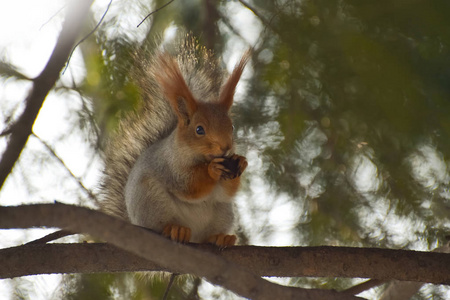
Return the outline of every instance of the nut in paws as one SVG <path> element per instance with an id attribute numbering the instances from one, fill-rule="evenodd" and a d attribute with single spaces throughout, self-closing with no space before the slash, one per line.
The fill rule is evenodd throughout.
<path id="1" fill-rule="evenodd" d="M 222 179 L 233 179 L 240 176 L 244 171 L 246 168 L 248 164 L 245 157 L 234 154 L 232 156 L 224 158 L 224 159 L 221 163 L 226 171 L 224 171 L 222 175 Z"/>

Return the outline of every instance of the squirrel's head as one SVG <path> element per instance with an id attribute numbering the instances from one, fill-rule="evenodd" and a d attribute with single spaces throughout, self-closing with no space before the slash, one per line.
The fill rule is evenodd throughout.
<path id="1" fill-rule="evenodd" d="M 230 155 L 233 148 L 233 126 L 229 114 L 230 109 L 232 105 L 236 86 L 239 80 L 250 55 L 249 50 L 241 59 L 225 83 L 222 86 L 217 101 L 201 102 L 194 98 L 185 81 L 176 60 L 168 54 L 164 53 L 159 56 L 159 60 L 161 68 L 161 72 L 156 75 L 156 79 L 175 112 L 178 118 L 177 133 L 177 138 L 184 144 L 209 161 L 216 157 L 222 157 Z"/>

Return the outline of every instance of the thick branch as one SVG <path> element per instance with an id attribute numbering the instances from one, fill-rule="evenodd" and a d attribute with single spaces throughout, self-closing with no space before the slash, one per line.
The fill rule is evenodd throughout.
<path id="1" fill-rule="evenodd" d="M 67 16 L 60 34 L 52 54 L 47 64 L 41 74 L 33 80 L 33 85 L 29 95 L 26 99 L 26 106 L 22 114 L 14 125 L 8 131 L 11 135 L 7 146 L 0 162 L 0 188 L 4 183 L 8 175 L 12 169 L 27 141 L 32 131 L 32 127 L 42 105 L 46 97 L 50 90 L 54 85 L 69 55 L 77 37 L 82 27 L 84 19 L 93 0 L 75 1 L 68 11 Z"/>
<path id="2" fill-rule="evenodd" d="M 238 246 L 223 250 L 218 250 L 215 246 L 192 244 L 192 247 L 213 253 L 229 260 L 260 276 L 295 277 L 307 276 L 314 277 L 360 277 L 382 279 L 378 282 L 396 279 L 400 280 L 426 282 L 438 284 L 450 284 L 450 255 L 437 253 L 382 249 L 335 247 L 272 247 Z M 0 278 L 8 278 L 35 274 L 62 273 L 128 272 L 147 271 L 169 271 L 153 263 L 113 246 L 103 243 L 85 244 L 39 244 L 21 246 L 0 250 L 0 261 L 4 262 L 0 267 Z"/>
<path id="3" fill-rule="evenodd" d="M 0 207 L 0 228 L 26 228 L 37 226 L 59 227 L 74 232 L 88 233 L 142 258 L 152 261 L 173 272 L 194 274 L 204 278 L 213 283 L 224 287 L 247 298 L 260 299 L 355 299 L 355 297 L 324 290 L 310 290 L 288 287 L 283 287 L 269 282 L 233 263 L 219 256 L 184 245 L 175 243 L 159 235 L 97 211 L 93 211 L 85 208 L 61 204 L 42 204 L 14 207 Z"/>

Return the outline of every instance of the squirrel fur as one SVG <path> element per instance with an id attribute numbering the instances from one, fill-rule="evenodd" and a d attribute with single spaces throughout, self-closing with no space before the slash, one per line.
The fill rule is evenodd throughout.
<path id="1" fill-rule="evenodd" d="M 141 54 L 136 57 L 137 67 L 132 76 L 140 90 L 142 101 L 136 110 L 128 114 L 120 121 L 117 131 L 109 138 L 105 151 L 105 168 L 101 185 L 102 209 L 106 212 L 129 221 L 133 224 L 148 228 L 179 242 L 208 242 L 223 247 L 234 245 L 236 238 L 231 232 L 233 228 L 233 198 L 240 186 L 240 176 L 247 166 L 247 159 L 234 153 L 233 128 L 229 113 L 233 100 L 234 92 L 249 57 L 249 51 L 244 55 L 229 76 L 225 75 L 211 52 L 198 45 L 194 38 L 187 36 L 175 47 L 175 51 L 160 49 L 149 58 Z"/>

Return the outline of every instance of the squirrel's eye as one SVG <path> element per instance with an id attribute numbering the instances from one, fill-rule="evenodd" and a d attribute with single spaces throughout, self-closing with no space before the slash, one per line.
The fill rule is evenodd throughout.
<path id="1" fill-rule="evenodd" d="M 197 134 L 200 135 L 205 135 L 205 131 L 203 127 L 201 126 L 197 126 L 196 131 Z"/>

